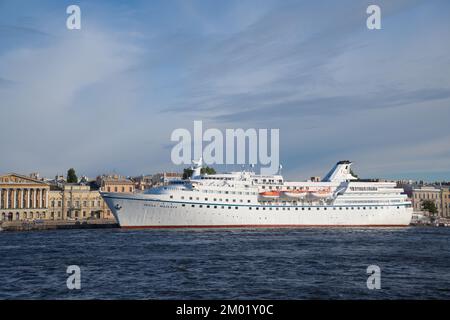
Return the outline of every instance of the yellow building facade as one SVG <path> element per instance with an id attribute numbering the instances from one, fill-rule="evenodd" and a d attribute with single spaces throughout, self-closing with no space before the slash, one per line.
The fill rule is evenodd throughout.
<path id="1" fill-rule="evenodd" d="M 442 189 L 441 198 L 442 211 L 442 215 L 443 217 L 450 218 L 450 188 L 448 187 Z"/>
<path id="2" fill-rule="evenodd" d="M 71 184 L 65 184 L 60 188 L 49 191 L 49 200 L 48 213 L 49 219 L 56 220 L 77 220 L 97 218 L 108 219 L 114 219 L 112 215 L 106 212 L 106 205 L 98 190 L 91 190 L 89 186 L 85 185 Z"/>
<path id="3" fill-rule="evenodd" d="M 5 221 L 43 219 L 46 219 L 48 204 L 49 190 L 50 188 L 48 184 L 40 180 L 25 176 L 13 173 L 4 175 L 0 175 L 0 220 Z"/>

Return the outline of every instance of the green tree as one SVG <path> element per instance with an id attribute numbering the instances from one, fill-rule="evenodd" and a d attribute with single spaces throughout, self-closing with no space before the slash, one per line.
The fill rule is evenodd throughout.
<path id="1" fill-rule="evenodd" d="M 185 180 L 192 176 L 193 170 L 194 169 L 189 168 L 185 168 L 183 171 L 183 180 Z"/>
<path id="2" fill-rule="evenodd" d="M 216 172 L 214 168 L 207 166 L 202 168 L 201 169 L 201 174 L 209 174 L 207 175 L 215 174 Z M 193 169 L 189 168 L 185 168 L 183 171 L 183 179 L 185 180 L 191 177 L 193 173 Z"/>
<path id="3" fill-rule="evenodd" d="M 72 168 L 70 168 L 67 173 L 67 182 L 70 183 L 78 183 L 78 179 L 74 169 Z"/>
<path id="4" fill-rule="evenodd" d="M 210 175 L 212 174 L 216 174 L 216 172 L 214 168 L 207 166 L 205 168 L 204 166 L 201 170 L 201 174 L 206 174 Z"/>
<path id="5" fill-rule="evenodd" d="M 434 216 L 435 215 L 438 213 L 437 207 L 434 201 L 428 200 L 426 200 L 422 202 L 422 209 L 428 212 L 432 215 Z"/>

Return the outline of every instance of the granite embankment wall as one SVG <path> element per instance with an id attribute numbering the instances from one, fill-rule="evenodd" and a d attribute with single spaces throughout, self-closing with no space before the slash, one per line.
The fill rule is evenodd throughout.
<path id="1" fill-rule="evenodd" d="M 74 221 L 49 221 L 45 220 L 37 221 L 5 221 L 0 224 L 0 231 L 24 231 L 47 230 L 70 229 L 85 229 L 108 228 L 117 228 L 120 226 L 114 221 L 103 219 L 92 219 L 94 220 Z"/>

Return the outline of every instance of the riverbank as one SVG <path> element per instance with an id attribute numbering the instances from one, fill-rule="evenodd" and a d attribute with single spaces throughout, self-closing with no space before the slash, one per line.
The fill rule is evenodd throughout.
<path id="1" fill-rule="evenodd" d="M 87 229 L 110 228 L 118 228 L 119 226 L 116 221 L 107 219 L 91 219 L 93 220 L 61 221 L 49 221 L 45 220 L 35 221 L 7 221 L 0 224 L 0 231 L 25 231 L 48 230 L 76 229 Z"/>

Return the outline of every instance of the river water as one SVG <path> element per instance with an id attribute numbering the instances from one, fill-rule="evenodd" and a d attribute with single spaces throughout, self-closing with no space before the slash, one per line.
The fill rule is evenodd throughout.
<path id="1" fill-rule="evenodd" d="M 411 299 L 450 299 L 450 228 L 423 228 L 413 227 L 398 229 L 344 228 L 204 230 L 126 230 L 118 229 L 45 231 L 39 232 L 0 232 L 1 249 L 0 254 L 0 299 Z M 81 290 L 69 290 L 66 283 L 69 276 L 66 272 L 69 265 L 79 266 Z M 372 290 L 367 288 L 367 268 L 371 264 L 379 267 L 381 288 Z"/>

